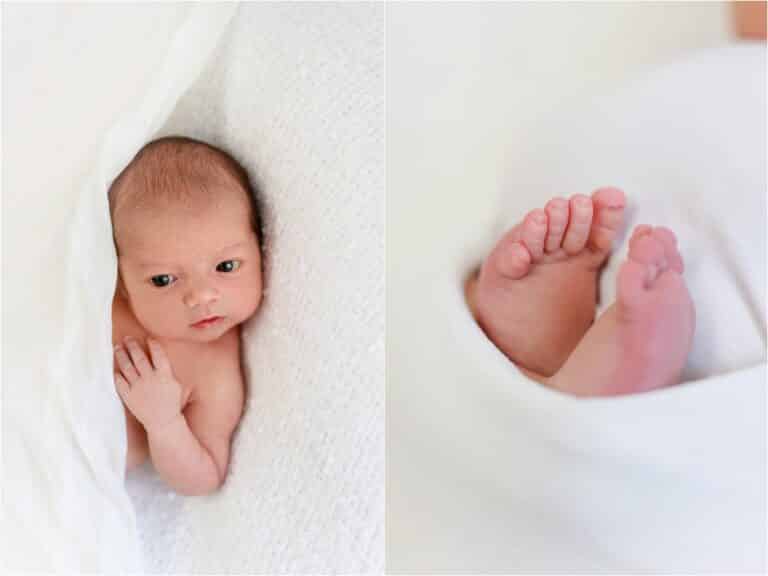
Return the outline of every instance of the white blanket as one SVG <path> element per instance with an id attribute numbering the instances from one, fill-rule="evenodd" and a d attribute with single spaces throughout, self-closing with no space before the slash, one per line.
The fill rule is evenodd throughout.
<path id="1" fill-rule="evenodd" d="M 389 471 L 399 482 L 388 485 L 388 568 L 395 571 L 536 572 L 715 572 L 764 571 L 766 559 L 766 377 L 765 264 L 766 126 L 765 47 L 748 44 L 704 51 L 655 72 L 616 93 L 597 100 L 592 111 L 575 110 L 540 127 L 540 139 L 526 142 L 530 155 L 510 159 L 503 214 L 495 231 L 479 231 L 432 286 L 433 299 L 424 315 L 435 320 L 420 357 L 432 367 L 432 377 L 398 392 L 388 418 Z M 585 193 L 606 184 L 624 187 L 630 199 L 627 230 L 642 222 L 669 226 L 679 234 L 688 281 L 697 309 L 697 330 L 683 385 L 651 393 L 617 398 L 577 399 L 555 392 L 525 378 L 484 336 L 469 315 L 462 293 L 462 280 L 508 226 L 552 196 Z M 627 249 L 625 236 L 601 281 L 601 310 L 614 301 L 616 270 Z"/>
<path id="2" fill-rule="evenodd" d="M 28 408 L 13 415 L 5 460 L 5 517 L 13 537 L 6 563 L 15 570 L 116 571 L 229 572 L 380 572 L 383 564 L 383 297 L 384 145 L 383 6 L 299 6 L 222 4 L 185 6 L 14 8 L 16 30 L 49 24 L 60 35 L 59 54 L 43 53 L 40 76 L 73 67 L 81 95 L 93 93 L 116 105 L 91 105 L 103 123 L 83 121 L 67 137 L 90 143 L 89 155 L 72 158 L 57 186 L 36 190 L 43 202 L 57 189 L 72 211 L 48 217 L 68 248 L 53 255 L 40 248 L 35 265 L 47 271 L 39 300 L 52 311 L 34 322 L 42 348 L 24 358 L 43 358 L 38 373 L 15 362 L 8 405 Z M 116 266 L 106 198 L 107 185 L 144 142 L 170 132 L 206 139 L 229 150 L 248 167 L 263 191 L 267 232 L 267 295 L 261 312 L 245 329 L 244 353 L 249 391 L 245 415 L 235 437 L 229 478 L 220 493 L 204 498 L 175 498 L 149 469 L 129 481 L 132 503 L 124 487 L 125 437 L 123 410 L 111 380 L 110 309 Z M 11 329 L 32 339 L 31 318 L 16 314 Z M 116 66 L 127 45 L 135 46 L 135 68 Z M 22 165 L 39 171 L 46 158 L 30 149 Z M 34 107 L 21 105 L 29 90 L 15 100 L 19 117 L 29 119 Z M 56 108 L 55 92 L 48 106 L 66 121 L 68 110 Z M 128 92 L 104 94 L 113 81 Z M 32 204 L 20 194 L 12 197 L 20 207 Z M 22 34 L 19 50 L 36 44 Z M 148 45 L 124 40 L 133 33 Z M 41 416 L 29 407 L 42 406 Z M 25 182 L 20 172 L 13 183 Z"/>

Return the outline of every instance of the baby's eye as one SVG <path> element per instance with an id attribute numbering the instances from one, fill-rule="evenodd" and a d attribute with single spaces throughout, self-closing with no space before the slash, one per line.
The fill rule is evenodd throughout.
<path id="1" fill-rule="evenodd" d="M 154 286 L 162 288 L 167 286 L 173 283 L 177 279 L 173 276 L 168 274 L 162 274 L 151 277 L 151 281 Z"/>
<path id="2" fill-rule="evenodd" d="M 222 262 L 217 265 L 216 270 L 220 272 L 232 272 L 238 269 L 241 265 L 240 261 L 236 260 L 228 260 Z"/>

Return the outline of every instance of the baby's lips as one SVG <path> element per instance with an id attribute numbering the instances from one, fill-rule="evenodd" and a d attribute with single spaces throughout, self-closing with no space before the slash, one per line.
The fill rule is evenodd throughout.
<path id="1" fill-rule="evenodd" d="M 207 321 L 214 321 L 219 320 L 223 318 L 223 316 L 219 315 L 212 315 L 203 318 L 192 323 L 191 325 L 194 326 Z"/>

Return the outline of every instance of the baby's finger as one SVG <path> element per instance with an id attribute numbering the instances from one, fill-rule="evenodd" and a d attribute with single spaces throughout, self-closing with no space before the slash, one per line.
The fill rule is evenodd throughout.
<path id="1" fill-rule="evenodd" d="M 115 386 L 121 399 L 125 400 L 128 395 L 130 391 L 130 383 L 121 375 L 115 372 L 114 376 Z"/>
<path id="2" fill-rule="evenodd" d="M 115 359 L 117 366 L 124 377 L 131 383 L 140 377 L 127 353 L 122 347 L 118 346 L 115 349 Z"/>
<path id="3" fill-rule="evenodd" d="M 170 369 L 170 363 L 166 354 L 160 343 L 155 340 L 148 338 L 147 343 L 151 358 L 152 364 L 157 371 L 165 371 Z"/>
<path id="4" fill-rule="evenodd" d="M 153 369 L 145 353 L 136 340 L 132 338 L 125 338 L 125 344 L 134 366 L 138 372 L 140 376 L 144 377 L 152 373 Z"/>

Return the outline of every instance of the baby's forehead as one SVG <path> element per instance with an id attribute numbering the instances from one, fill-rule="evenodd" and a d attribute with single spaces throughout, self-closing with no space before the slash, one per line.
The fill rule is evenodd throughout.
<path id="1" fill-rule="evenodd" d="M 225 242 L 233 234 L 242 235 L 252 231 L 250 209 L 247 200 L 240 199 L 234 194 L 218 194 L 209 198 L 146 200 L 127 204 L 115 213 L 113 225 L 116 239 L 121 248 L 125 248 L 129 245 L 156 246 L 176 241 L 181 244 L 186 243 L 196 243 L 200 240 L 207 242 Z"/>
<path id="2" fill-rule="evenodd" d="M 199 214 L 195 216 L 187 216 L 176 213 L 165 213 L 149 215 L 144 218 L 136 217 L 126 226 L 118 241 L 119 251 L 123 257 L 139 263 L 154 262 L 162 262 L 178 264 L 210 259 L 228 250 L 251 247 L 256 244 L 255 237 L 247 218 L 234 215 L 227 216 L 218 211 L 208 214 Z"/>
<path id="3" fill-rule="evenodd" d="M 121 258 L 129 260 L 135 265 L 143 269 L 168 266 L 179 267 L 196 266 L 201 263 L 207 264 L 227 258 L 236 257 L 242 254 L 251 253 L 256 244 L 250 238 L 233 236 L 227 240 L 217 242 L 202 238 L 197 243 L 184 242 L 178 243 L 170 240 L 153 245 L 134 246 L 124 254 Z"/>

